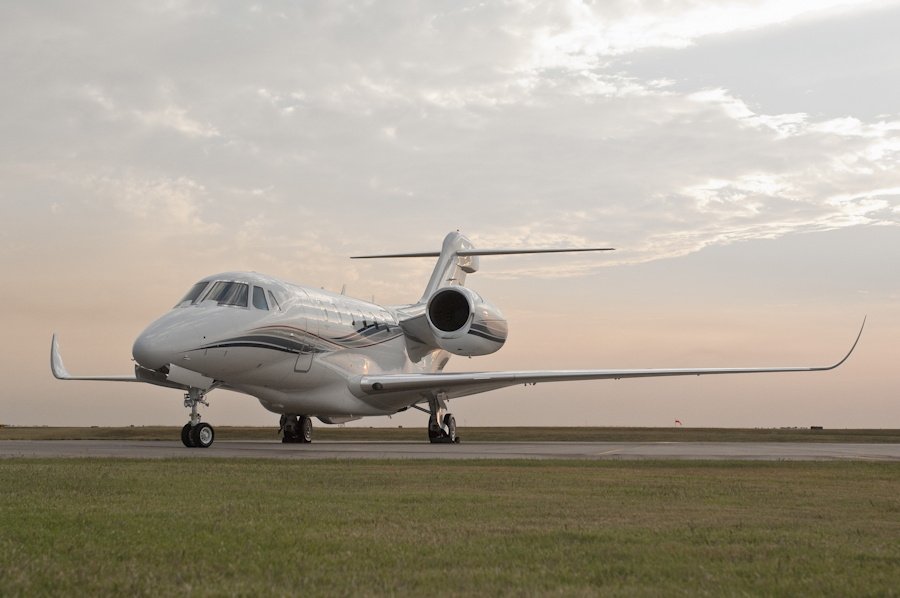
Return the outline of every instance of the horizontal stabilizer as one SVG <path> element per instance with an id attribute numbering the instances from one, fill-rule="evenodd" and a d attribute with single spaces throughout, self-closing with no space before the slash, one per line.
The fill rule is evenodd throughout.
<path id="1" fill-rule="evenodd" d="M 531 254 L 560 253 L 590 252 L 603 251 L 614 251 L 614 248 L 538 248 L 536 249 L 480 249 L 460 250 L 455 252 L 456 255 L 462 257 L 477 256 Z M 385 254 L 373 255 L 352 256 L 351 259 L 409 258 L 440 257 L 441 252 L 420 252 L 416 253 Z"/>
<path id="2" fill-rule="evenodd" d="M 479 270 L 479 257 L 504 255 L 574 253 L 610 251 L 615 249 L 607 247 L 573 248 L 516 248 L 482 249 L 476 248 L 468 238 L 458 232 L 451 232 L 445 237 L 441 251 L 367 255 L 354 256 L 350 259 L 415 258 L 439 258 L 419 303 L 424 303 L 441 287 L 451 285 L 465 286 L 466 274 L 471 274 Z"/>

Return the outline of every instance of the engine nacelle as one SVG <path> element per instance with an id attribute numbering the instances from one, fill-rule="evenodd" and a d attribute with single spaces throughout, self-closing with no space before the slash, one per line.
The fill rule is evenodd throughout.
<path id="1" fill-rule="evenodd" d="M 506 340 L 508 332 L 508 326 L 499 309 L 482 299 L 477 293 L 466 287 L 456 286 L 441 288 L 432 295 L 427 304 L 426 315 L 435 343 L 442 349 L 457 355 L 476 356 L 494 353 L 502 347 Z"/>

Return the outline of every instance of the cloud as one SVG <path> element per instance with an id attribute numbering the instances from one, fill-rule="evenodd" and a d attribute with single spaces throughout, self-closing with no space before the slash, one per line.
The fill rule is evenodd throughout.
<path id="1" fill-rule="evenodd" d="M 759 29 L 767 26 L 788 24 L 798 19 L 827 16 L 832 18 L 851 11 L 887 5 L 891 2 L 876 1 L 860 3 L 852 0 L 756 0 L 717 2 L 704 2 L 693 0 L 633 3 L 622 1 L 592 3 L 571 0 L 554 4 L 548 12 L 553 16 L 541 15 L 553 24 L 536 28 L 533 38 L 530 67 L 535 69 L 562 68 L 581 70 L 602 66 L 607 58 L 651 48 L 686 48 L 704 37 Z"/>
<path id="2" fill-rule="evenodd" d="M 206 220 L 203 215 L 204 207 L 209 203 L 205 188 L 195 181 L 184 177 L 173 179 L 149 179 L 134 175 L 119 177 L 88 177 L 83 182 L 83 186 L 92 196 L 91 203 L 98 208 L 108 207 L 118 211 L 140 222 L 140 229 L 152 234 L 188 233 L 192 235 L 208 235 L 221 229 L 217 223 Z"/>
<path id="3" fill-rule="evenodd" d="M 626 73 L 615 59 L 652 47 L 678 48 L 736 32 L 873 10 L 883 3 L 768 1 L 711 3 L 669 2 L 454 4 L 328 4 L 241 7 L 182 2 L 142 6 L 28 9 L 9 14 L 12 36 L 3 45 L 11 57 L 1 74 L 22 95 L 5 97 L 0 123 L 11 133 L 0 141 L 4 171 L 32 194 L 58 199 L 87 193 L 98 212 L 105 208 L 149 227 L 151 236 L 200 233 L 224 247 L 238 240 L 246 261 L 312 278 L 340 267 L 329 255 L 436 245 L 447 230 L 459 228 L 485 244 L 613 244 L 622 249 L 604 263 L 651 260 L 689 253 L 711 245 L 863 223 L 896 224 L 896 196 L 881 191 L 898 188 L 899 122 L 890 116 L 873 123 L 859 117 L 823 118 L 811 112 L 769 113 L 722 85 L 676 90 L 672 73 L 647 79 Z M 299 271 L 300 254 L 308 256 L 309 273 Z M 29 73 L 37 69 L 48 75 L 35 81 Z"/>
<path id="4" fill-rule="evenodd" d="M 718 304 L 780 303 L 767 289 L 784 282 L 797 306 L 779 313 L 788 322 L 824 296 L 838 278 L 880 297 L 892 296 L 890 234 L 872 235 L 900 224 L 900 117 L 894 108 L 895 36 L 886 2 L 776 0 L 599 2 L 300 2 L 244 4 L 200 1 L 47 3 L 0 4 L 0 79 L 0 220 L 0 259 L 13 286 L 13 318 L 38 329 L 52 319 L 93 338 L 99 328 L 116 329 L 125 358 L 133 335 L 195 280 L 213 272 L 246 268 L 337 291 L 346 281 L 350 295 L 397 303 L 418 299 L 434 262 L 350 262 L 353 254 L 436 249 L 447 231 L 459 229 L 481 246 L 615 246 L 618 251 L 598 255 L 484 259 L 485 276 L 471 279 L 487 297 L 513 307 L 523 325 L 496 365 L 517 368 L 552 338 L 527 332 L 570 300 L 610 333 L 599 350 L 627 347 L 615 322 L 625 316 L 643 327 L 631 355 L 640 362 L 650 350 L 676 354 L 697 327 L 680 328 L 673 344 L 657 343 L 661 313 L 679 302 L 690 313 Z M 43 342 L 10 369 L 46 374 Z M 868 242 L 867 264 L 847 261 L 839 278 L 831 272 L 837 258 Z M 559 359 L 597 358 L 568 342 L 555 353 Z M 784 255 L 805 254 L 811 259 L 781 271 Z M 534 284 L 537 279 L 579 276 L 563 285 Z M 880 23 L 878 44 L 863 44 L 874 23 Z M 580 334 L 597 349 L 597 336 L 588 324 Z M 654 319 L 632 308 L 635 301 L 657 311 Z M 735 269 L 734 263 L 755 264 L 768 251 L 763 267 Z M 685 263 L 695 268 L 685 294 Z M 533 409 L 537 422 L 546 415 L 546 403 Z M 645 264 L 599 272 L 610 264 Z"/>
<path id="5" fill-rule="evenodd" d="M 218 130 L 209 124 L 205 124 L 191 118 L 185 108 L 168 103 L 149 110 L 135 108 L 123 109 L 106 93 L 94 86 L 89 86 L 84 87 L 84 95 L 91 101 L 101 108 L 107 117 L 116 120 L 130 120 L 151 129 L 156 128 L 168 129 L 177 132 L 190 138 L 208 138 L 220 136 Z M 163 95 L 168 95 L 164 90 Z"/>

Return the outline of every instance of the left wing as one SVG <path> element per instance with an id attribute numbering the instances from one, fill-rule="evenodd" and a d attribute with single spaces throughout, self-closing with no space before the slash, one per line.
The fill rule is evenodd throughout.
<path id="1" fill-rule="evenodd" d="M 535 384 L 541 382 L 552 382 L 609 379 L 703 375 L 824 371 L 836 369 L 847 360 L 859 342 L 865 323 L 865 318 L 858 334 L 850 349 L 845 356 L 834 364 L 825 366 L 726 368 L 602 370 L 557 370 L 509 371 L 453 373 L 369 375 L 359 377 L 353 386 L 364 395 L 374 396 L 387 393 L 407 393 L 425 396 L 435 393 L 446 393 L 448 398 L 470 395 L 519 384 Z"/>

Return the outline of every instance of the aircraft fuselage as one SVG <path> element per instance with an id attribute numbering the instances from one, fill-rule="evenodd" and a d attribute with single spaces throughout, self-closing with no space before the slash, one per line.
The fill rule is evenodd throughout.
<path id="1" fill-rule="evenodd" d="M 255 396 L 265 408 L 277 413 L 310 413 L 335 420 L 393 413 L 409 405 L 402 400 L 396 403 L 382 397 L 376 404 L 352 393 L 352 379 L 369 374 L 434 372 L 434 354 L 414 363 L 407 357 L 405 337 L 398 323 L 398 310 L 321 290 L 294 285 L 255 273 L 231 272 L 207 277 L 200 283 L 230 282 L 247 285 L 247 299 L 224 304 L 216 299 L 185 300 L 148 326 L 134 342 L 133 353 L 136 363 L 149 370 L 168 370 L 173 381 L 179 382 L 178 367 L 208 379 L 207 385 L 229 389 Z"/>

